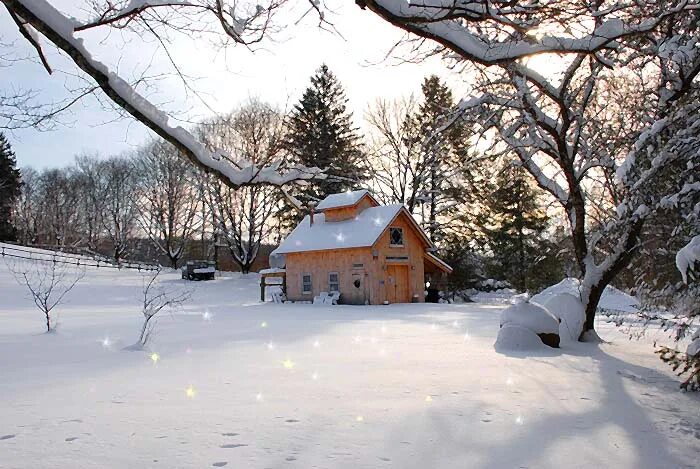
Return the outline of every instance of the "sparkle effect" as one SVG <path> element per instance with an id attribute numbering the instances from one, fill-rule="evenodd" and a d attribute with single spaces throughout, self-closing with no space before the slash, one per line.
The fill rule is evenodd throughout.
<path id="1" fill-rule="evenodd" d="M 295 366 L 296 365 L 293 361 L 288 358 L 282 362 L 283 367 L 288 370 L 292 370 Z"/>
<path id="2" fill-rule="evenodd" d="M 101 340 L 101 343 L 104 348 L 109 348 L 112 346 L 112 342 L 110 338 L 109 337 L 105 337 L 105 338 Z"/>
<path id="3" fill-rule="evenodd" d="M 318 340 L 315 340 L 313 344 L 313 347 L 317 349 L 320 348 L 321 344 L 320 343 Z"/>
<path id="4" fill-rule="evenodd" d="M 262 402 L 263 400 L 264 399 L 262 394 L 261 393 L 257 393 L 259 394 L 256 394 L 255 398 L 257 402 Z"/>
<path id="5" fill-rule="evenodd" d="M 191 384 L 185 391 L 186 396 L 189 398 L 194 398 L 196 394 L 196 392 L 193 386 Z"/>
<path id="6" fill-rule="evenodd" d="M 274 343 L 272 342 L 268 342 L 266 346 L 268 350 L 273 351 L 271 350 L 275 350 L 276 347 Z"/>
<path id="7" fill-rule="evenodd" d="M 319 376 L 317 372 L 315 372 L 311 375 L 311 379 L 315 381 L 317 381 L 319 378 Z"/>
<path id="8" fill-rule="evenodd" d="M 150 356 L 151 361 L 155 364 L 160 360 L 160 356 L 159 354 L 154 352 Z"/>
<path id="9" fill-rule="evenodd" d="M 202 314 L 202 319 L 206 321 L 211 321 L 213 317 L 213 315 L 207 310 L 203 313 Z"/>
<path id="10" fill-rule="evenodd" d="M 425 402 L 429 403 L 433 401 L 433 398 L 429 395 L 428 394 L 425 398 Z"/>
<path id="11" fill-rule="evenodd" d="M 261 328 L 266 328 L 268 325 L 266 321 L 263 321 L 260 325 Z"/>
<path id="12" fill-rule="evenodd" d="M 357 415 L 359 416 L 356 416 L 355 420 L 357 421 L 355 422 L 364 422 L 364 417 L 361 415 Z"/>

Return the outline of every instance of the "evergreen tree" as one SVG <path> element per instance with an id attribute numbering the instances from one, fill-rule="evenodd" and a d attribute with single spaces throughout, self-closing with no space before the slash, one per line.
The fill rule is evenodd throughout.
<path id="1" fill-rule="evenodd" d="M 0 131 L 0 240 L 16 240 L 16 229 L 13 223 L 12 214 L 14 205 L 21 192 L 21 179 L 19 170 L 16 167 L 16 159 L 9 143 L 4 134 Z"/>
<path id="2" fill-rule="evenodd" d="M 357 129 L 353 127 L 351 114 L 346 107 L 348 101 L 342 86 L 324 63 L 311 78 L 311 84 L 305 91 L 299 103 L 295 105 L 291 114 L 287 121 L 287 135 L 285 146 L 293 163 L 325 169 L 327 178 L 323 180 L 314 181 L 306 185 L 294 187 L 292 194 L 304 204 L 317 202 L 329 194 L 357 188 L 367 179 L 366 159 Z M 293 224 L 303 216 L 286 206 L 281 212 L 281 217 L 289 224 Z"/>
<path id="3" fill-rule="evenodd" d="M 548 223 L 548 217 L 539 203 L 536 190 L 523 168 L 512 164 L 506 164 L 496 176 L 494 189 L 485 202 L 487 210 L 481 217 L 486 244 L 491 252 L 491 258 L 488 268 L 489 274 L 497 278 L 506 280 L 518 290 L 523 291 L 532 290 L 559 278 L 561 269 L 554 253 L 554 246 L 544 236 Z"/>
<path id="4" fill-rule="evenodd" d="M 468 166 L 469 146 L 468 148 L 469 133 L 464 121 L 457 121 L 444 131 L 439 131 L 446 123 L 455 105 L 451 90 L 437 76 L 433 75 L 425 78 L 422 86 L 423 100 L 411 124 L 414 128 L 416 137 L 422 142 L 418 147 L 421 154 L 419 160 L 424 167 L 421 185 L 417 198 L 420 205 L 420 211 L 423 225 L 433 242 L 438 242 L 446 237 L 449 230 L 459 224 L 457 219 L 464 215 L 461 210 L 460 205 L 468 201 L 471 193 L 469 172 L 464 170 Z"/>

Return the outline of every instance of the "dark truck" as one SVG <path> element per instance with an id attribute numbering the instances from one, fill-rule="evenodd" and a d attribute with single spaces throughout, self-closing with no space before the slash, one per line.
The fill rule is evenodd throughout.
<path id="1" fill-rule="evenodd" d="M 193 280 L 213 280 L 215 277 L 215 262 L 206 260 L 194 260 L 190 261 L 187 261 L 187 264 L 181 268 L 182 279 Z"/>

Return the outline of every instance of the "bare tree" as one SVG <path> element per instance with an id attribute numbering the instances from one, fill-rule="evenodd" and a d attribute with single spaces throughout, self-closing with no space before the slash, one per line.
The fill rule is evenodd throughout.
<path id="1" fill-rule="evenodd" d="M 210 180 L 205 188 L 208 205 L 211 211 L 216 232 L 226 244 L 233 258 L 244 273 L 249 272 L 258 255 L 260 247 L 267 238 L 273 228 L 271 217 L 278 207 L 281 194 L 275 188 L 260 186 L 249 186 L 235 190 L 216 180 Z M 283 117 L 279 112 L 270 106 L 253 98 L 242 107 L 228 116 L 203 124 L 200 128 L 203 142 L 223 148 L 240 159 L 245 159 L 255 165 L 265 165 L 282 158 L 283 152 Z"/>
<path id="2" fill-rule="evenodd" d="M 85 182 L 84 187 L 85 225 L 88 230 L 87 239 L 91 239 L 90 233 L 94 233 L 95 238 L 93 243 L 97 242 L 97 237 L 106 237 L 110 241 L 112 248 L 112 256 L 118 265 L 127 253 L 136 223 L 137 207 L 137 192 L 136 177 L 133 163 L 129 158 L 114 156 L 101 161 L 95 157 L 82 156 L 75 159 L 81 177 Z"/>
<path id="3" fill-rule="evenodd" d="M 61 304 L 65 297 L 85 275 L 85 267 L 68 263 L 55 259 L 17 260 L 6 257 L 5 261 L 8 268 L 17 282 L 27 288 L 36 307 L 44 314 L 46 323 L 46 331 L 50 332 L 55 329 L 57 324 L 55 319 L 52 315 L 52 311 Z"/>
<path id="4" fill-rule="evenodd" d="M 39 181 L 39 174 L 33 168 L 22 168 L 20 172 L 21 174 L 22 186 L 20 195 L 17 200 L 14 212 L 18 233 L 18 241 L 22 244 L 33 244 L 37 242 L 39 231 L 40 216 L 39 205 L 38 189 Z"/>
<path id="5" fill-rule="evenodd" d="M 410 42 L 427 54 L 444 53 L 467 69 L 483 71 L 478 93 L 461 103 L 461 110 L 474 109 L 483 130 L 496 131 L 501 150 L 514 153 L 544 191 L 552 196 L 567 215 L 577 263 L 581 272 L 581 297 L 586 309 L 586 322 L 581 338 L 595 339 L 594 322 L 597 306 L 605 287 L 627 266 L 639 248 L 642 229 L 646 220 L 665 204 L 691 199 L 698 191 L 692 169 L 698 166 L 697 153 L 679 151 L 680 142 L 674 142 L 674 135 L 687 135 L 691 129 L 686 120 L 691 101 L 686 100 L 698 86 L 696 78 L 700 70 L 700 56 L 697 52 L 697 1 L 634 2 L 626 4 L 596 1 L 577 2 L 561 1 L 525 4 L 518 2 L 471 2 L 463 5 L 435 2 L 404 5 L 388 0 L 367 0 L 359 3 L 389 22 L 419 37 Z M 605 112 L 598 113 L 605 98 L 601 86 L 605 78 L 633 76 L 639 70 L 636 93 L 646 96 L 644 125 L 622 147 L 599 131 L 600 123 L 606 125 Z M 601 224 L 591 225 L 589 218 L 590 197 L 586 183 L 594 174 L 607 174 L 616 177 L 618 203 L 615 211 L 606 210 Z M 533 68 L 526 58 L 546 52 L 557 52 L 567 57 L 560 59 L 561 71 L 545 74 Z M 630 118 L 634 116 L 635 99 L 621 103 Z M 426 40 L 435 41 L 436 49 L 421 49 Z M 627 118 L 626 126 L 634 126 L 634 120 Z M 616 133 L 626 133 L 626 128 L 617 128 Z"/>
<path id="6" fill-rule="evenodd" d="M 134 164 L 139 177 L 138 182 L 139 188 L 137 201 L 139 213 L 138 223 L 157 249 L 169 259 L 172 268 L 176 268 L 179 260 L 183 257 L 188 243 L 198 229 L 200 206 L 200 200 L 197 196 L 197 187 L 194 181 L 194 174 L 190 165 L 177 154 L 177 150 L 166 142 L 160 141 L 146 146 L 137 153 Z"/>
<path id="7" fill-rule="evenodd" d="M 155 329 L 157 322 L 156 316 L 165 309 L 171 309 L 179 307 L 187 301 L 192 294 L 188 291 L 177 292 L 167 290 L 163 288 L 159 281 L 160 268 L 152 273 L 144 275 L 142 279 L 142 314 L 144 318 L 139 337 L 138 342 L 127 348 L 133 350 L 141 350 L 145 348 L 150 340 Z"/>

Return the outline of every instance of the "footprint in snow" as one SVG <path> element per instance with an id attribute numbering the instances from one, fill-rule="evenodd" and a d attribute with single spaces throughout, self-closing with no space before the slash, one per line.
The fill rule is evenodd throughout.
<path id="1" fill-rule="evenodd" d="M 220 448 L 228 449 L 242 447 L 248 446 L 248 444 L 224 444 L 226 445 L 221 445 Z"/>
<path id="2" fill-rule="evenodd" d="M 60 423 L 82 423 L 84 422 L 80 419 L 72 419 L 68 420 L 64 420 Z"/>
<path id="3" fill-rule="evenodd" d="M 489 419 L 481 419 L 482 422 L 487 423 L 491 422 L 493 420 Z"/>
<path id="4" fill-rule="evenodd" d="M 220 435 L 230 437 L 238 436 L 240 434 L 238 433 L 223 433 Z"/>
<path id="5" fill-rule="evenodd" d="M 382 461 L 389 462 L 392 460 L 390 458 L 384 457 L 380 457 L 378 458 Z"/>
<path id="6" fill-rule="evenodd" d="M 292 419 L 289 419 L 285 420 L 285 422 L 290 423 L 298 423 L 299 421 L 300 420 Z"/>
<path id="7" fill-rule="evenodd" d="M 0 436 L 0 440 L 6 440 L 11 439 L 16 437 L 16 435 L 14 434 L 10 434 L 6 435 Z"/>
<path id="8" fill-rule="evenodd" d="M 69 438 L 65 438 L 66 443 L 67 442 L 70 442 L 74 441 L 78 439 L 78 437 L 67 437 Z"/>
<path id="9" fill-rule="evenodd" d="M 284 459 L 287 461 L 295 461 L 296 459 L 295 457 L 291 456 L 288 457 Z"/>
<path id="10" fill-rule="evenodd" d="M 227 465 L 229 463 L 224 461 L 225 462 L 214 462 L 212 465 L 212 466 L 217 467 L 222 467 Z"/>

